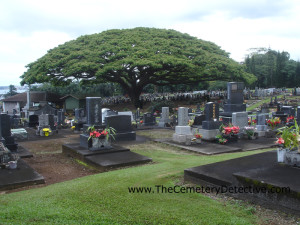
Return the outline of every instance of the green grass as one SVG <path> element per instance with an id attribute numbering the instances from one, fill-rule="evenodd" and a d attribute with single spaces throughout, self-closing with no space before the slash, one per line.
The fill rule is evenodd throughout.
<path id="1" fill-rule="evenodd" d="M 192 167 L 258 153 L 263 151 L 256 151 L 225 154 L 213 156 L 202 156 L 158 143 L 149 142 L 144 144 L 129 146 L 132 151 L 151 157 L 155 163 L 112 171 L 84 177 L 69 181 L 55 184 L 42 188 L 28 190 L 0 196 L 0 224 L 256 224 L 258 219 L 249 206 L 243 206 L 229 202 L 225 204 L 201 194 L 194 193 L 184 194 L 147 193 L 133 194 L 128 192 L 128 187 L 151 187 L 155 189 L 155 185 L 163 185 L 170 188 L 182 181 L 184 169 Z"/>

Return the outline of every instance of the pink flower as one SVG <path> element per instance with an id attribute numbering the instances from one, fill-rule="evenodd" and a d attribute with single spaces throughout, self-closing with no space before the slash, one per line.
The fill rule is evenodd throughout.
<path id="1" fill-rule="evenodd" d="M 278 141 L 277 139 L 276 144 L 283 144 L 284 143 L 284 139 L 282 138 L 278 138 Z"/>

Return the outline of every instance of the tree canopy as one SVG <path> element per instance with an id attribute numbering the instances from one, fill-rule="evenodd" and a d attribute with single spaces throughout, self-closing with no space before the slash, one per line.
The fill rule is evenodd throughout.
<path id="1" fill-rule="evenodd" d="M 269 48 L 254 48 L 250 54 L 246 57 L 244 63 L 246 67 L 246 71 L 253 74 L 258 78 L 254 85 L 261 87 L 293 87 L 300 86 L 300 62 L 297 62 L 291 59 L 289 53 L 284 51 L 281 52 L 273 50 Z"/>
<path id="2" fill-rule="evenodd" d="M 244 81 L 249 84 L 256 80 L 255 76 L 246 72 L 240 64 L 229 58 L 229 54 L 215 44 L 211 42 L 200 40 L 195 37 L 172 30 L 149 28 L 133 28 L 135 29 L 110 30 L 97 34 L 87 35 L 83 36 L 52 49 L 45 55 L 36 61 L 27 65 L 27 71 L 21 76 L 22 80 L 21 84 L 28 84 L 49 82 L 55 85 L 61 85 L 68 84 L 75 80 L 79 81 L 83 84 L 88 83 L 95 83 L 112 82 L 119 83 L 127 92 L 138 108 L 139 105 L 139 97 L 147 83 L 161 86 L 175 84 L 191 84 L 206 81 L 220 80 L 237 81 Z"/>

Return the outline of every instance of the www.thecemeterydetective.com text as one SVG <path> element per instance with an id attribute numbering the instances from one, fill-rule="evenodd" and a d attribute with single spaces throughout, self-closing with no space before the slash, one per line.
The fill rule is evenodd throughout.
<path id="1" fill-rule="evenodd" d="M 128 189 L 129 193 L 140 194 L 146 194 L 165 193 L 169 193 L 167 194 L 174 193 L 213 193 L 217 194 L 224 193 L 236 194 L 261 193 L 286 194 L 291 192 L 290 188 L 288 187 L 273 187 L 269 188 L 263 187 L 258 187 L 246 186 L 242 187 L 232 186 L 217 186 L 219 187 L 213 186 L 212 187 L 206 186 L 207 187 L 201 186 L 194 187 L 176 186 L 178 185 L 172 186 L 156 185 L 153 187 L 128 187 Z"/>

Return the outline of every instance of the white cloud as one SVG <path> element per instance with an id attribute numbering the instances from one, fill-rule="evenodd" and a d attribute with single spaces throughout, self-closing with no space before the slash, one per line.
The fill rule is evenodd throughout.
<path id="1" fill-rule="evenodd" d="M 207 1 L 199 0 L 173 1 L 169 0 L 163 1 L 159 0 L 147 1 L 130 0 L 126 1 L 116 0 L 75 0 L 71 1 L 51 0 L 29 0 L 25 1 L 19 0 L 0 1 L 0 59 L 1 77 L 5 76 L 0 85 L 18 84 L 20 81 L 19 77 L 25 70 L 25 65 L 36 60 L 44 55 L 51 48 L 82 35 L 96 33 L 111 29 L 131 28 L 141 26 L 147 27 L 168 28 L 177 30 L 217 44 L 223 49 L 231 53 L 231 57 L 238 61 L 242 61 L 249 48 L 264 47 L 270 47 L 275 50 L 290 52 L 292 59 L 300 60 L 300 49 L 299 45 L 300 39 L 299 23 L 300 19 L 300 3 L 296 0 L 275 1 L 271 0 L 213 0 Z"/>

